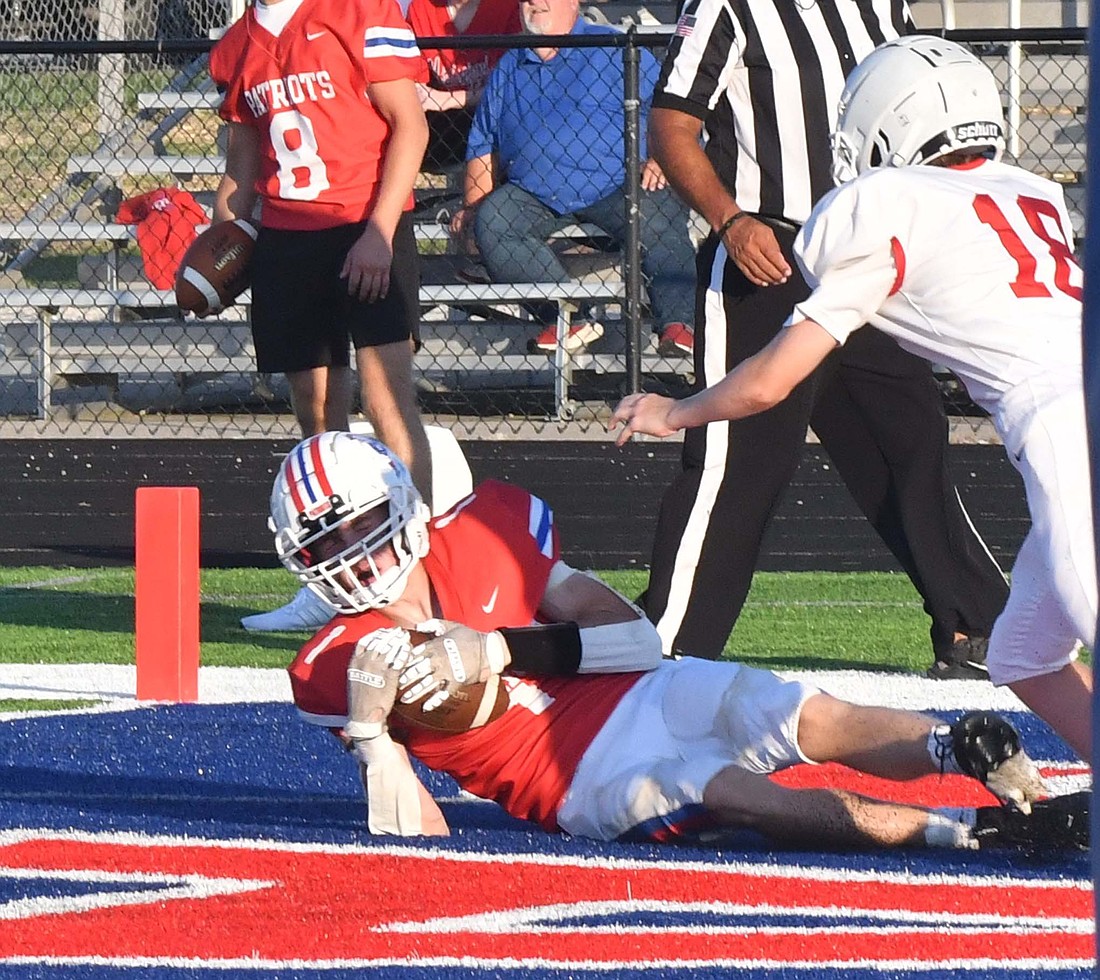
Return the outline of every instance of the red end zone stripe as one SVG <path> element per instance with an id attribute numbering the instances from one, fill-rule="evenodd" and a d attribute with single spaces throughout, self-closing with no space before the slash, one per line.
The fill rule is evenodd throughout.
<path id="1" fill-rule="evenodd" d="M 931 775 L 905 782 L 898 782 L 856 772 L 834 763 L 818 765 L 799 765 L 775 774 L 771 778 L 782 785 L 795 788 L 825 788 L 842 789 L 887 801 L 929 807 L 943 806 L 970 807 L 996 805 L 999 801 L 977 781 L 959 774 Z"/>
<path id="2" fill-rule="evenodd" d="M 0 848 L 0 867 L 91 870 L 246 879 L 273 883 L 245 893 L 163 901 L 86 912 L 9 918 L 0 932 L 0 958 L 106 956 L 320 961 L 458 956 L 486 961 L 540 958 L 550 962 L 629 962 L 747 958 L 757 962 L 911 960 L 916 962 L 1039 959 L 1053 964 L 1092 956 L 1092 894 L 1085 883 L 1013 882 L 1011 878 L 903 877 L 807 870 L 803 877 L 773 873 L 760 867 L 605 867 L 582 861 L 550 863 L 521 855 L 471 860 L 441 852 L 425 855 L 372 851 L 317 851 L 96 843 L 72 840 L 29 841 Z M 619 910 L 648 905 L 652 907 L 715 909 L 729 918 L 691 928 L 623 927 L 612 918 L 577 927 L 578 908 Z"/>
<path id="3" fill-rule="evenodd" d="M 898 782 L 863 774 L 834 763 L 818 765 L 798 765 L 770 776 L 774 781 L 782 785 L 795 788 L 825 788 L 842 789 L 887 801 L 927 807 L 973 807 L 997 805 L 999 801 L 977 781 L 958 774 L 931 775 L 905 782 Z M 1041 765 L 1040 772 L 1045 779 L 1074 777 L 1081 780 L 1090 774 L 1090 768 L 1078 764 Z M 1066 792 L 1063 788 L 1052 792 Z"/>

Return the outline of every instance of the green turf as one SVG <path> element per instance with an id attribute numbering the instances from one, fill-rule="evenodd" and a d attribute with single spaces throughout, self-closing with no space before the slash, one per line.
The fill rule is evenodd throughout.
<path id="1" fill-rule="evenodd" d="M 918 596 L 905 575 L 864 573 L 760 573 L 726 649 L 726 655 L 759 666 L 778 668 L 808 667 L 822 669 L 857 667 L 920 671 L 931 661 L 927 622 Z M 70 662 L 133 663 L 133 572 L 126 568 L 60 569 L 32 568 L 0 568 L 0 662 Z M 273 608 L 292 597 L 297 584 L 281 569 L 227 569 L 202 572 L 201 656 L 204 664 L 285 667 L 304 638 L 302 634 L 248 634 L 238 626 L 241 615 Z M 604 579 L 632 598 L 645 588 L 645 572 L 603 572 Z"/>
<path id="2" fill-rule="evenodd" d="M 0 699 L 0 714 L 33 711 L 70 711 L 103 703 L 98 699 Z"/>

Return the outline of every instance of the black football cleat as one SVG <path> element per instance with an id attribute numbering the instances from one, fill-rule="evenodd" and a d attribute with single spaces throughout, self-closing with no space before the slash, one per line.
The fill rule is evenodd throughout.
<path id="1" fill-rule="evenodd" d="M 936 651 L 933 665 L 925 672 L 929 678 L 939 680 L 956 679 L 988 681 L 989 677 L 986 661 L 988 639 L 983 637 L 962 637 L 950 646 Z"/>
<path id="2" fill-rule="evenodd" d="M 1090 841 L 1090 816 L 1091 790 L 1053 797 L 1034 803 L 1029 814 L 1012 805 L 983 807 L 976 809 L 976 826 L 972 829 L 972 838 L 979 849 L 1014 848 L 1037 851 L 1076 850 L 1088 850 Z"/>
<path id="3" fill-rule="evenodd" d="M 995 713 L 987 711 L 974 711 L 963 715 L 951 727 L 943 726 L 936 731 L 937 751 L 942 766 L 949 752 L 961 772 L 981 782 L 1001 801 L 1018 804 L 1025 811 L 1032 802 L 1048 795 L 1046 787 L 1035 764 L 1021 747 L 1019 735 L 1010 723 Z"/>
<path id="4" fill-rule="evenodd" d="M 960 770 L 965 774 L 986 783 L 990 774 L 1021 750 L 1019 735 L 1010 723 L 995 713 L 988 711 L 972 711 L 960 717 L 950 728 L 950 749 Z"/>

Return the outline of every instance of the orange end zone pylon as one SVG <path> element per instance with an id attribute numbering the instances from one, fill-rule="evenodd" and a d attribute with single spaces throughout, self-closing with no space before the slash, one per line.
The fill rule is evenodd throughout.
<path id="1" fill-rule="evenodd" d="M 135 495 L 135 634 L 137 678 L 136 695 L 139 700 L 190 702 L 198 701 L 199 635 L 199 489 L 195 487 L 140 487 Z"/>

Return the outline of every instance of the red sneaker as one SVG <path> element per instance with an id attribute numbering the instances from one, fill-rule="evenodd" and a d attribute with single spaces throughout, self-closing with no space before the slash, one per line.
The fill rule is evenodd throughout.
<path id="1" fill-rule="evenodd" d="M 563 344 L 565 351 L 573 353 L 602 337 L 604 330 L 602 324 L 594 321 L 581 321 L 571 326 L 566 336 Z M 529 340 L 527 350 L 531 353 L 553 354 L 557 346 L 557 332 L 556 325 L 552 324 L 543 328 L 536 338 Z"/>
<path id="2" fill-rule="evenodd" d="M 693 345 L 694 339 L 692 327 L 682 322 L 673 322 L 665 325 L 664 329 L 660 332 L 657 349 L 658 353 L 663 356 L 691 356 L 693 352 Z"/>

